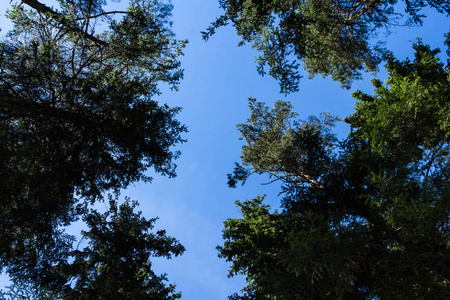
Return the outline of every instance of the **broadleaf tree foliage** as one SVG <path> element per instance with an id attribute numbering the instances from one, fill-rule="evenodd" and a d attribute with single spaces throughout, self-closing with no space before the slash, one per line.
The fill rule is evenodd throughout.
<path id="1" fill-rule="evenodd" d="M 299 122 L 289 103 L 278 101 L 272 110 L 253 99 L 250 100 L 251 117 L 245 123 L 237 126 L 246 142 L 242 152 L 242 162 L 229 177 L 229 183 L 232 187 L 253 173 L 264 173 L 282 184 L 281 210 L 272 212 L 262 197 L 237 203 L 242 213 L 242 218 L 226 220 L 223 234 L 224 244 L 218 247 L 219 256 L 233 263 L 229 275 L 246 274 L 248 284 L 241 293 L 232 295 L 229 299 L 445 299 L 450 297 L 450 104 L 450 69 L 440 61 L 437 50 L 433 50 L 419 41 L 415 45 L 415 60 L 399 61 L 390 55 L 386 65 L 389 76 L 384 84 L 378 80 L 373 80 L 374 94 L 369 95 L 357 90 L 352 96 L 357 100 L 354 114 L 344 119 L 353 129 L 346 139 L 338 140 L 331 130 L 336 119 L 327 115 Z"/>
<path id="2" fill-rule="evenodd" d="M 8 14 L 14 28 L 0 41 L 0 267 L 13 278 L 28 281 L 42 288 L 58 290 L 65 284 L 64 280 L 45 280 L 53 277 L 57 267 L 68 264 L 75 238 L 64 232 L 64 227 L 83 216 L 88 221 L 89 205 L 101 199 L 106 192 L 116 193 L 137 180 L 151 181 L 145 172 L 151 168 L 162 175 L 175 176 L 175 165 L 173 161 L 179 154 L 172 146 L 184 141 L 180 135 L 187 129 L 174 118 L 179 109 L 158 104 L 154 98 L 160 94 L 158 84 L 165 83 L 176 89 L 183 74 L 178 59 L 186 42 L 176 39 L 171 29 L 170 16 L 172 8 L 171 2 L 148 0 L 129 0 L 127 8 L 122 11 L 104 11 L 105 0 L 59 0 L 57 9 L 35 0 L 24 0 L 11 3 Z M 182 253 L 180 246 L 173 242 L 164 243 L 165 235 L 161 234 L 153 246 L 156 256 Z M 142 281 L 147 285 L 155 280 L 154 292 L 162 288 L 160 281 L 143 267 Z M 145 231 L 152 227 L 143 221 L 136 230 L 143 231 L 134 238 L 145 240 Z M 105 294 L 102 299 L 119 299 L 114 296 L 109 297 Z M 122 299 L 138 299 L 124 295 Z M 90 266 L 84 271 L 93 273 Z M 134 214 L 127 210 L 129 217 Z M 111 227 L 111 232 L 119 228 Z"/>
<path id="3" fill-rule="evenodd" d="M 362 71 L 374 72 L 386 53 L 383 42 L 377 39 L 377 34 L 383 27 L 387 33 L 393 25 L 406 25 L 421 24 L 424 16 L 421 10 L 426 7 L 431 7 L 444 14 L 450 16 L 450 5 L 449 1 L 433 0 L 422 1 L 418 0 L 407 1 L 387 0 L 306 0 L 272 0 L 268 1 L 242 0 L 219 0 L 221 8 L 225 11 L 223 15 L 217 18 L 203 34 L 205 39 L 210 38 L 219 27 L 231 24 L 236 28 L 237 34 L 243 39 L 240 44 L 249 43 L 261 54 L 256 59 L 258 72 L 262 75 L 267 73 L 279 81 L 282 93 L 298 92 L 298 82 L 301 77 L 298 69 L 302 63 L 311 78 L 317 75 L 328 76 L 341 83 L 343 87 L 349 87 L 352 81 L 360 78 Z M 398 7 L 400 3 L 406 8 L 402 13 Z"/>

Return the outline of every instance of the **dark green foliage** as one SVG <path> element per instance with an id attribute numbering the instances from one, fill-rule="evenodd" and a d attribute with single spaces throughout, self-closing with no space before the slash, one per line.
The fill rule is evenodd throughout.
<path id="1" fill-rule="evenodd" d="M 52 295 L 48 293 L 25 282 L 19 279 L 13 281 L 10 285 L 6 287 L 7 289 L 6 291 L 0 290 L 0 300 L 27 300 L 44 299 L 48 299 L 57 300 Z"/>
<path id="2" fill-rule="evenodd" d="M 165 275 L 158 276 L 151 269 L 150 257 L 163 257 L 170 258 L 184 253 L 184 248 L 176 239 L 166 236 L 164 229 L 153 233 L 149 233 L 156 219 L 147 220 L 141 217 L 141 213 L 133 213 L 136 203 L 124 202 L 119 208 L 115 201 L 110 200 L 110 211 L 104 214 L 93 211 L 86 215 L 84 219 L 90 231 L 83 232 L 83 238 L 87 239 L 89 246 L 81 250 L 76 249 L 70 253 L 74 258 L 74 262 L 67 265 L 63 265 L 58 268 L 64 278 L 68 278 L 71 286 L 67 285 L 61 292 L 64 299 L 175 299 L 180 298 L 180 293 L 174 293 L 174 285 L 166 287 L 163 282 L 167 280 Z"/>
<path id="3" fill-rule="evenodd" d="M 175 299 L 180 298 L 180 293 L 175 293 L 175 285 L 165 286 L 166 275 L 157 275 L 152 271 L 150 259 L 154 257 L 164 257 L 168 259 L 182 254 L 185 249 L 176 239 L 166 236 L 165 230 L 160 230 L 155 233 L 150 233 L 156 219 L 147 220 L 141 216 L 141 212 L 134 212 L 137 202 L 130 203 L 128 199 L 118 207 L 117 199 L 109 198 L 110 210 L 102 214 L 93 209 L 83 217 L 89 230 L 81 232 L 83 236 L 76 248 L 69 251 L 63 255 L 59 255 L 60 261 L 56 264 L 52 264 L 46 272 L 28 275 L 23 278 L 15 278 L 15 282 L 9 287 L 8 291 L 0 294 L 4 298 L 34 299 L 36 296 L 40 299 Z M 89 244 L 83 249 L 79 249 L 81 242 Z"/>
<path id="4" fill-rule="evenodd" d="M 420 13 L 422 8 L 430 6 L 447 15 L 450 15 L 450 5 L 448 1 L 433 0 L 425 1 L 405 1 L 407 18 L 403 18 L 395 9 L 398 0 L 380 1 L 371 0 L 357 1 L 341 0 L 337 1 L 321 0 L 295 1 L 287 0 L 261 1 L 246 0 L 219 0 L 220 6 L 226 12 L 214 22 L 203 35 L 206 40 L 220 27 L 231 23 L 242 38 L 241 44 L 248 42 L 262 54 L 257 57 L 258 71 L 262 76 L 267 73 L 266 68 L 269 68 L 268 74 L 279 80 L 282 94 L 298 90 L 298 81 L 301 77 L 298 71 L 301 62 L 311 78 L 317 75 L 331 76 L 333 80 L 338 81 L 345 87 L 349 87 L 352 81 L 361 77 L 361 71 L 365 70 L 371 72 L 375 71 L 385 52 L 382 41 L 376 41 L 376 33 L 383 27 L 387 29 L 402 20 L 409 24 L 421 24 L 424 15 Z"/>
<path id="5" fill-rule="evenodd" d="M 229 274 L 246 274 L 249 285 L 243 291 L 242 295 L 235 294 L 229 299 L 445 299 L 450 297 L 450 162 L 449 157 L 450 75 L 437 56 L 438 52 L 420 43 L 414 45 L 416 52 L 414 61 L 398 61 L 391 55 L 386 65 L 389 76 L 385 84 L 375 80 L 373 97 L 358 91 L 352 95 L 358 100 L 355 113 L 344 120 L 352 125 L 352 131 L 346 140 L 338 142 L 330 132 L 333 123 L 325 119 L 305 122 L 302 126 L 291 126 L 296 123 L 289 104 L 278 101 L 271 112 L 262 104 L 251 101 L 252 116 L 246 123 L 238 126 L 248 144 L 243 147 L 242 164 L 250 168 L 247 172 L 264 173 L 281 180 L 283 198 L 280 212 L 271 212 L 260 198 L 240 203 L 243 219 L 230 219 L 225 222 L 224 245 L 219 248 L 220 256 L 233 263 Z"/>
<path id="6" fill-rule="evenodd" d="M 251 111 L 251 117 L 247 120 L 247 124 L 239 124 L 238 128 L 247 143 L 243 148 L 242 154 L 242 167 L 237 163 L 233 175 L 229 174 L 229 184 L 235 181 L 243 181 L 252 173 L 267 173 L 273 180 L 280 180 L 285 183 L 309 183 L 315 185 L 320 185 L 319 181 L 322 173 L 326 171 L 326 166 L 331 164 L 332 157 L 331 153 L 334 147 L 336 138 L 330 131 L 338 118 L 323 113 L 319 118 L 311 115 L 307 122 L 293 120 L 298 114 L 291 112 L 292 106 L 284 101 L 276 101 L 271 111 L 261 103 L 250 97 L 249 104 Z M 252 168 L 252 172 L 246 170 L 243 166 Z"/>
<path id="7" fill-rule="evenodd" d="M 160 94 L 158 84 L 165 83 L 175 89 L 183 75 L 178 58 L 186 42 L 175 39 L 169 21 L 172 5 L 166 2 L 130 0 L 128 10 L 121 12 L 103 11 L 104 1 L 59 1 L 60 8 L 50 8 L 35 0 L 28 0 L 10 7 L 9 16 L 15 26 L 0 43 L 0 266 L 14 278 L 31 279 L 38 285 L 58 287 L 65 281 L 52 280 L 53 267 L 66 260 L 75 238 L 65 233 L 63 228 L 88 212 L 88 205 L 102 199 L 106 191 L 116 192 L 139 180 L 151 181 L 145 172 L 151 168 L 158 173 L 171 177 L 175 176 L 175 165 L 173 161 L 180 154 L 172 146 L 184 141 L 180 135 L 187 129 L 174 118 L 180 109 L 157 104 L 154 98 Z M 142 222 L 142 232 L 149 227 Z"/>

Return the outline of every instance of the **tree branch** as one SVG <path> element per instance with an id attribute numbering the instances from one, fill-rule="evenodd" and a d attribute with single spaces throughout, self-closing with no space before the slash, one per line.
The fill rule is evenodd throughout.
<path id="1" fill-rule="evenodd" d="M 101 16 L 112 14 L 127 14 L 130 12 L 124 11 L 112 11 L 108 12 L 104 12 L 97 15 L 89 16 L 81 18 L 74 19 L 76 20 L 74 21 L 79 21 L 81 20 L 97 18 Z"/>
<path id="2" fill-rule="evenodd" d="M 106 46 L 110 44 L 105 41 L 101 40 L 90 34 L 81 29 L 74 24 L 73 24 L 62 15 L 36 0 L 20 0 L 25 4 L 29 6 L 39 12 L 49 16 L 53 19 L 60 23 L 68 29 L 73 32 L 79 33 L 83 37 L 88 39 L 99 45 Z"/>
<path id="3" fill-rule="evenodd" d="M 89 116 L 85 114 L 80 112 L 72 111 L 52 106 L 46 104 L 33 102 L 25 99 L 9 95 L 2 94 L 4 95 L 0 95 L 0 106 L 20 116 L 30 117 L 35 116 L 43 116 L 54 117 L 59 119 L 72 120 L 76 119 L 81 120 L 84 122 L 95 122 Z"/>
<path id="4" fill-rule="evenodd" d="M 355 20 L 360 18 L 367 11 L 375 6 L 378 0 L 371 0 L 369 1 L 361 1 L 352 7 L 350 11 L 346 13 L 345 20 L 344 22 L 347 23 Z M 367 3 L 362 6 L 362 7 L 358 12 L 358 8 L 364 3 Z"/>

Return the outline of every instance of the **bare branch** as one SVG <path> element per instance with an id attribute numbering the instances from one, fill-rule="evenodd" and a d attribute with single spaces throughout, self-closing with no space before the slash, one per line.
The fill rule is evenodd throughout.
<path id="1" fill-rule="evenodd" d="M 104 12 L 97 15 L 82 17 L 84 18 L 78 18 L 74 20 L 77 21 L 88 19 L 92 19 L 97 18 L 101 16 L 112 14 L 129 14 L 129 12 L 125 11 L 111 11 L 109 12 Z"/>

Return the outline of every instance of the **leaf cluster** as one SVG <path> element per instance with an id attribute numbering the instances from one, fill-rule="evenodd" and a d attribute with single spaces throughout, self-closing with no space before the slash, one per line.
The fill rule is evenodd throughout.
<path id="1" fill-rule="evenodd" d="M 169 259 L 173 256 L 177 256 L 183 253 L 185 249 L 176 239 L 166 236 L 165 230 L 160 230 L 155 233 L 150 232 L 156 219 L 147 220 L 138 213 L 133 212 L 137 202 L 130 203 L 128 200 L 119 206 L 115 200 L 110 199 L 110 210 L 103 214 L 93 211 L 83 217 L 90 231 L 83 231 L 83 238 L 87 239 L 89 246 L 81 250 L 75 249 L 70 254 L 73 258 L 73 262 L 69 264 L 63 264 L 55 268 L 69 283 L 62 288 L 61 294 L 63 299 L 175 299 L 180 298 L 180 293 L 175 293 L 175 285 L 165 286 L 166 275 L 156 275 L 151 268 L 150 257 L 165 257 Z"/>
<path id="2" fill-rule="evenodd" d="M 233 174 L 228 175 L 230 186 L 234 186 L 238 180 L 244 183 L 246 178 L 252 173 L 266 173 L 275 181 L 287 182 L 300 184 L 305 183 L 321 186 L 320 178 L 326 167 L 333 160 L 331 155 L 336 143 L 336 136 L 330 131 L 338 119 L 328 114 L 322 114 L 319 118 L 311 115 L 307 121 L 295 121 L 296 113 L 291 112 L 292 106 L 284 101 L 276 101 L 272 110 L 265 106 L 264 103 L 256 102 L 256 99 L 250 98 L 248 103 L 252 114 L 246 123 L 239 124 L 238 128 L 246 142 L 242 149 L 242 167 L 237 163 Z M 249 167 L 251 171 L 244 168 Z"/>

